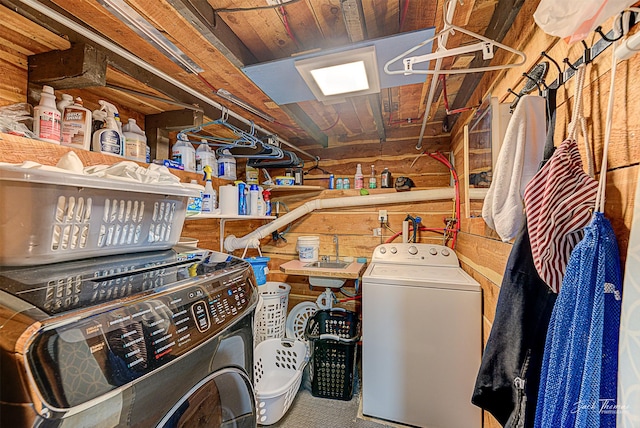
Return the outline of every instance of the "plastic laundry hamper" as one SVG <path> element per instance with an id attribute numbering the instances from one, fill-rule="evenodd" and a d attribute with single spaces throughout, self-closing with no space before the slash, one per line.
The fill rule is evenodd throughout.
<path id="1" fill-rule="evenodd" d="M 256 314 L 254 338 L 254 342 L 256 346 L 265 339 L 272 338 L 281 338 L 285 337 L 286 329 L 286 319 L 288 304 L 288 300 L 290 289 L 290 285 L 282 282 L 266 282 L 265 284 L 258 287 L 262 301 L 261 307 Z"/>
<path id="2" fill-rule="evenodd" d="M 360 323 L 356 313 L 339 308 L 334 308 L 329 310 L 319 310 L 308 320 L 305 335 L 309 343 L 311 354 L 310 373 L 312 396 L 349 401 L 352 397 L 355 378 L 357 342 L 360 338 Z"/>
<path id="3" fill-rule="evenodd" d="M 271 425 L 280 420 L 286 413 L 290 407 L 297 393 L 301 383 L 303 370 L 308 358 L 308 349 L 306 344 L 299 340 L 285 338 L 281 339 L 274 338 L 263 341 L 256 346 L 254 354 L 254 371 L 257 417 L 258 425 Z"/>

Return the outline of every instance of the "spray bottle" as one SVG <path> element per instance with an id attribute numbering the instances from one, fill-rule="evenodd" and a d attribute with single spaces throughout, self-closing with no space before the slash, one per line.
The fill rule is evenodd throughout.
<path id="1" fill-rule="evenodd" d="M 103 100 L 99 100 L 99 104 L 102 106 L 102 110 L 106 111 L 106 127 L 95 132 L 93 136 L 92 150 L 96 152 L 101 152 L 113 155 L 123 156 L 124 142 L 124 137 L 120 132 L 115 117 L 117 110 L 114 105 Z"/>
<path id="2" fill-rule="evenodd" d="M 238 215 L 248 215 L 247 202 L 247 194 L 246 183 L 240 181 L 236 181 L 236 186 L 238 190 Z"/>
<path id="3" fill-rule="evenodd" d="M 217 193 L 215 189 L 213 189 L 212 182 L 212 168 L 208 164 L 203 168 L 205 184 L 205 189 L 202 195 L 202 213 L 212 213 L 217 207 Z"/>
<path id="4" fill-rule="evenodd" d="M 265 208 L 265 212 L 264 215 L 269 216 L 270 216 L 272 212 L 271 195 L 271 190 L 267 189 L 264 189 L 262 193 L 264 201 Z"/>

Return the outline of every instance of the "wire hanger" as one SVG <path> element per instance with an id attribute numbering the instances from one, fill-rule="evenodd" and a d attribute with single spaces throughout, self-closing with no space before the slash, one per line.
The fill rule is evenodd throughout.
<path id="1" fill-rule="evenodd" d="M 498 70 L 516 67 L 523 65 L 526 60 L 526 56 L 523 52 L 510 47 L 455 25 L 448 21 L 446 12 L 448 5 L 451 1 L 458 1 L 463 2 L 460 0 L 447 0 L 444 5 L 445 11 L 443 15 L 444 27 L 441 31 L 432 37 L 411 48 L 387 62 L 384 67 L 385 74 L 402 74 L 406 75 L 413 74 L 462 74 Z M 498 47 L 517 55 L 521 58 L 521 62 L 515 63 L 462 69 L 416 70 L 413 69 L 413 64 L 429 61 L 435 59 L 461 55 L 467 53 L 482 52 L 484 60 L 492 59 L 494 55 L 494 46 Z M 456 31 L 460 32 L 480 40 L 478 43 L 462 46 L 457 48 L 449 49 L 443 46 L 442 40 L 447 40 L 443 36 Z M 419 56 L 405 57 L 436 39 L 437 45 L 436 50 L 432 53 Z M 390 65 L 400 60 L 404 63 L 402 70 L 390 70 Z"/>
<path id="2" fill-rule="evenodd" d="M 316 170 L 316 169 L 320 171 L 324 174 L 330 174 L 332 173 L 320 167 L 319 166 L 319 160 L 320 160 L 317 156 L 315 160 L 315 165 L 303 173 L 305 175 L 309 174 L 311 171 Z"/>

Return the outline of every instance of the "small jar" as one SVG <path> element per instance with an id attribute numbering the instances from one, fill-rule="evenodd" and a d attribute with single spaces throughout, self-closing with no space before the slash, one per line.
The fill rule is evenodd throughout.
<path id="1" fill-rule="evenodd" d="M 343 189 L 350 189 L 350 179 L 346 177 L 343 180 Z"/>

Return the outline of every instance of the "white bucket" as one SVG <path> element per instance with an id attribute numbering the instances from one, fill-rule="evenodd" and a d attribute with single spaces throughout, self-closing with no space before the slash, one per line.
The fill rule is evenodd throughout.
<path id="1" fill-rule="evenodd" d="M 319 257 L 319 252 L 320 240 L 319 236 L 300 236 L 297 240 L 297 244 L 296 248 L 299 254 L 299 261 L 304 262 L 311 263 L 317 261 Z"/>

